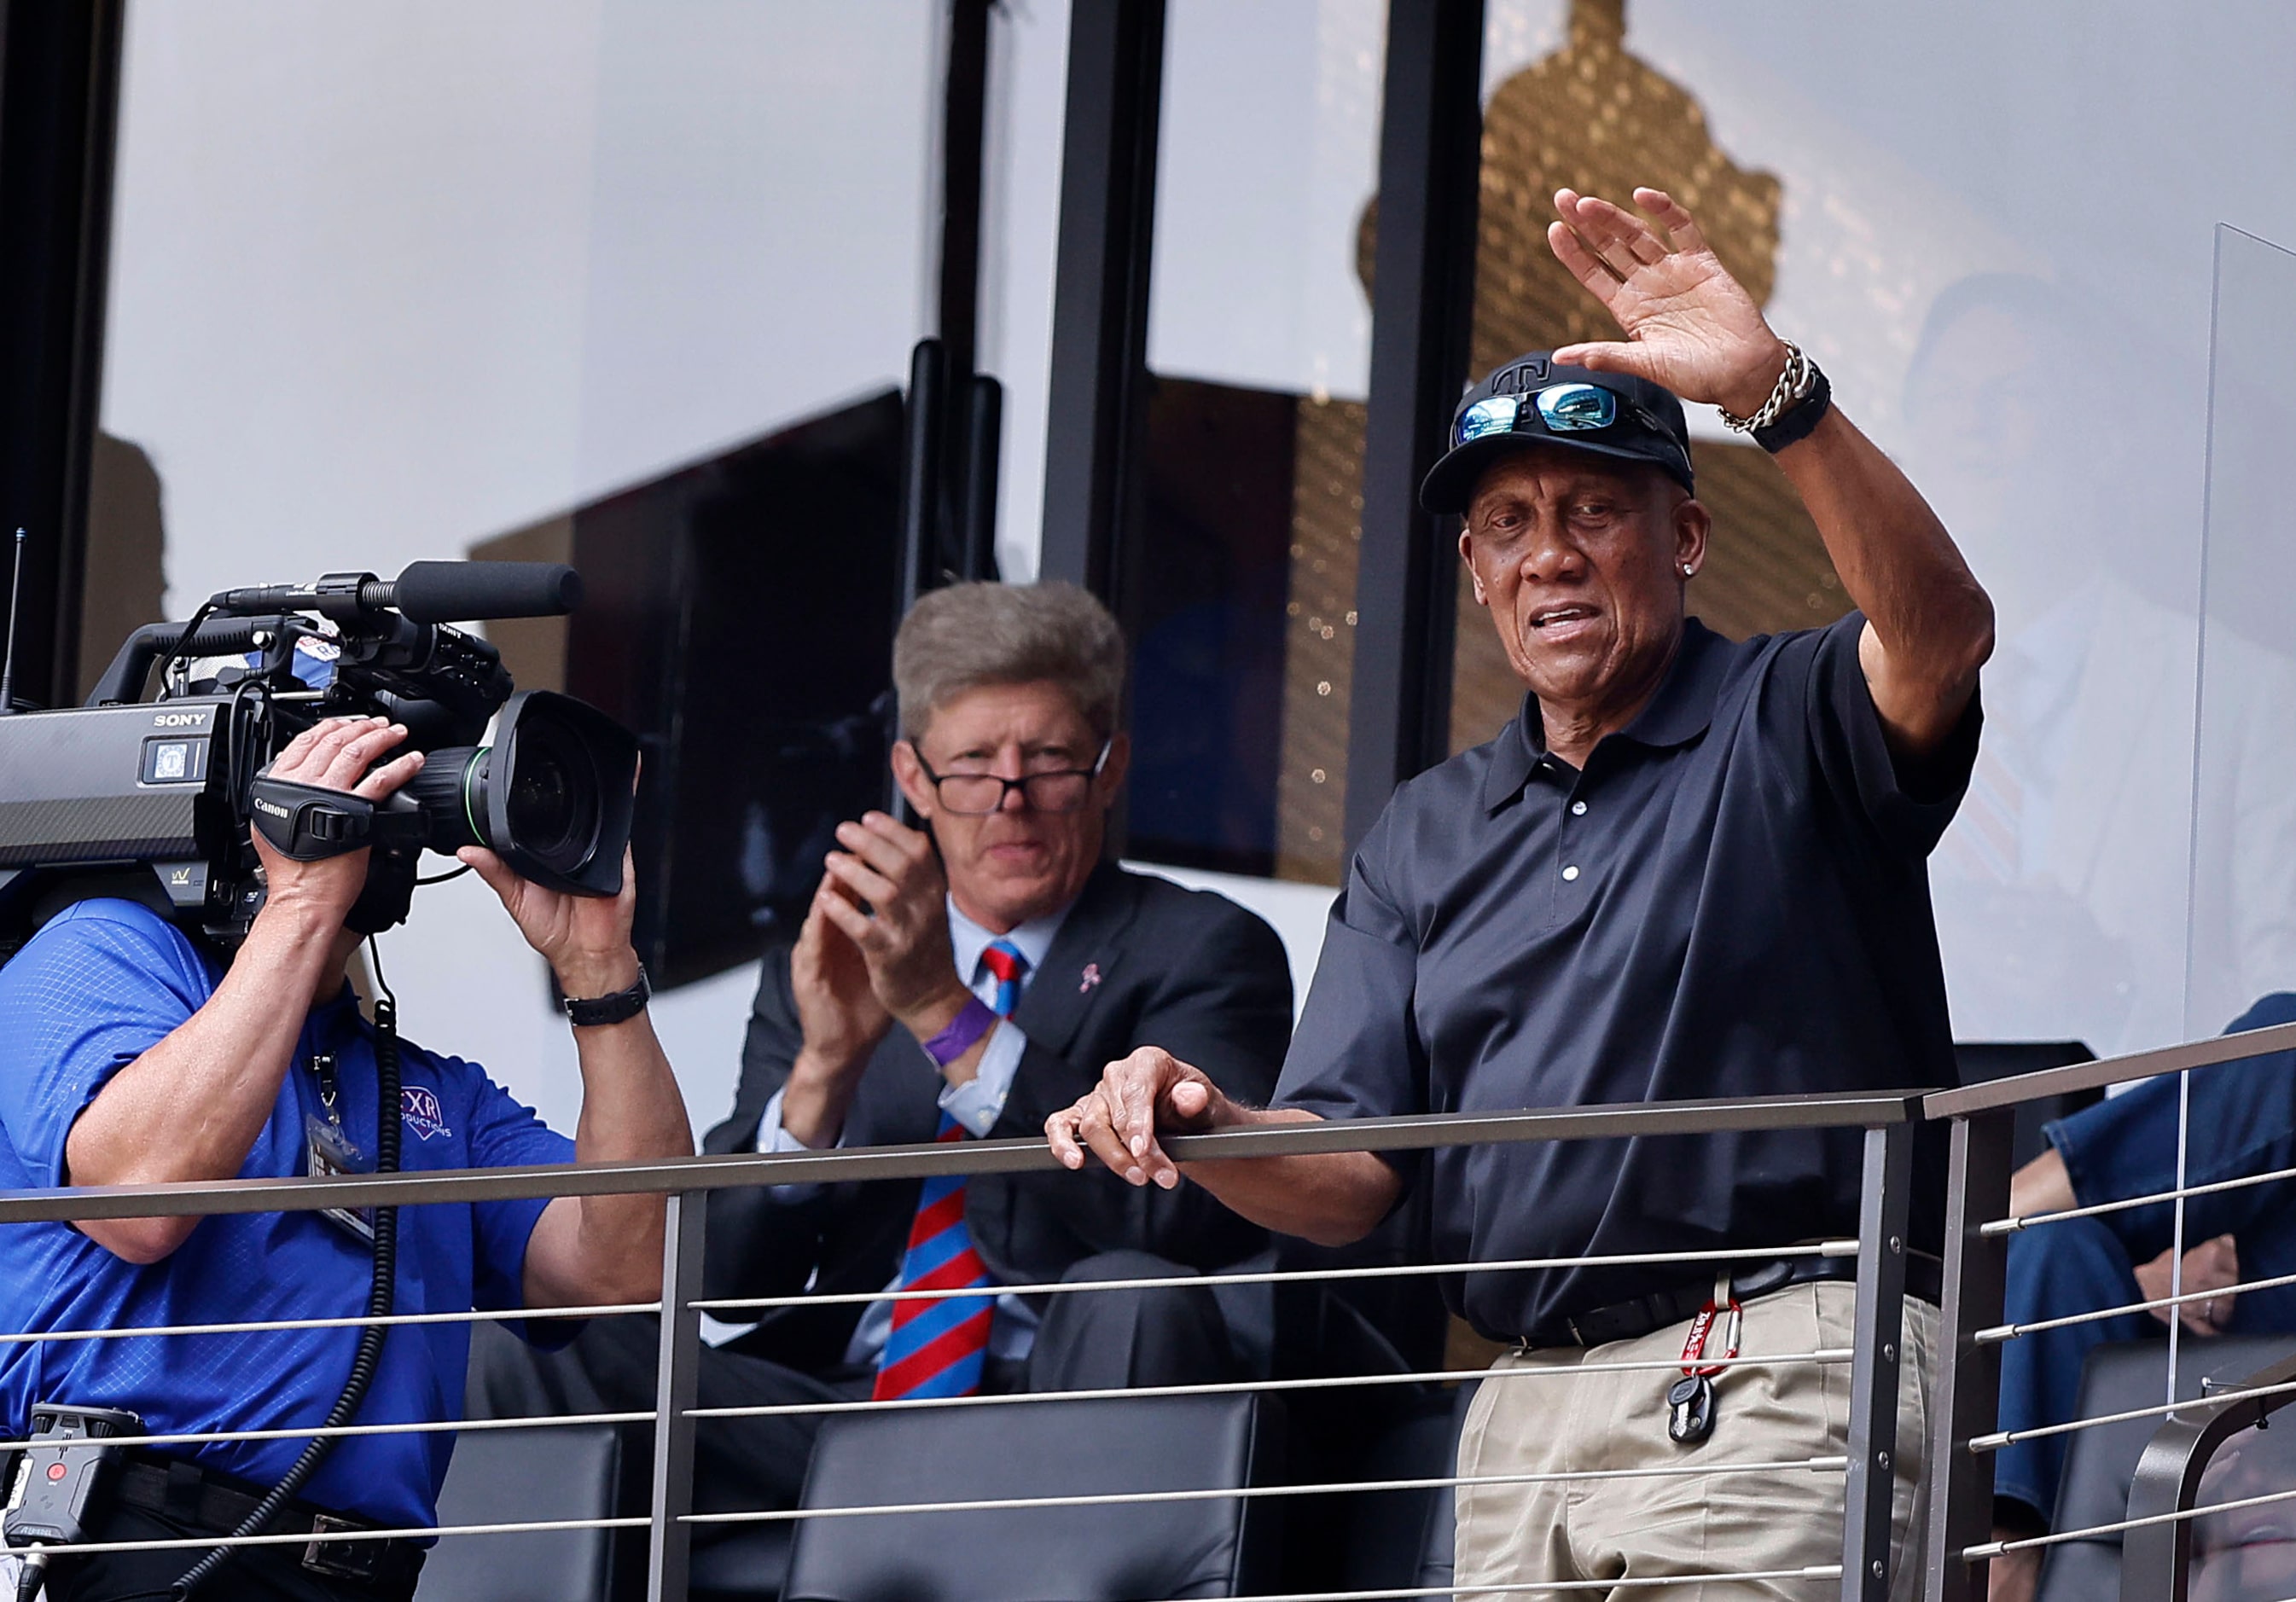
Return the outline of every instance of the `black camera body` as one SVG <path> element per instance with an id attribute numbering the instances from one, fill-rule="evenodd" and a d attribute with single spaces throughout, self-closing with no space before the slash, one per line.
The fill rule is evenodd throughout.
<path id="1" fill-rule="evenodd" d="M 448 621 L 562 614 L 579 603 L 579 577 L 557 564 L 418 562 L 392 582 L 366 574 L 330 575 L 315 584 L 221 592 L 185 624 L 147 625 L 127 641 L 83 708 L 0 715 L 0 960 L 64 904 L 98 894 L 135 898 L 216 942 L 235 944 L 262 907 L 266 887 L 250 828 L 304 859 L 369 847 L 378 860 L 370 875 L 411 888 L 419 854 L 485 845 L 523 877 L 578 895 L 617 895 L 632 820 L 638 745 L 627 732 L 592 707 L 549 691 L 517 692 L 493 645 Z M 423 772 L 383 804 L 298 789 L 266 777 L 267 764 L 297 734 L 328 716 L 385 715 L 409 728 L 408 747 L 427 753 Z M 155 659 L 163 669 L 159 699 L 140 700 Z M 198 678 L 186 664 L 222 657 Z"/>

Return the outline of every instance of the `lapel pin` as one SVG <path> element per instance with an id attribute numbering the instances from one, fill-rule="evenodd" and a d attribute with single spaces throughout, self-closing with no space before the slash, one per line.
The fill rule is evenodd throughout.
<path id="1" fill-rule="evenodd" d="M 1102 982 L 1102 974 L 1096 962 L 1086 963 L 1082 972 L 1079 993 L 1086 993 Z"/>

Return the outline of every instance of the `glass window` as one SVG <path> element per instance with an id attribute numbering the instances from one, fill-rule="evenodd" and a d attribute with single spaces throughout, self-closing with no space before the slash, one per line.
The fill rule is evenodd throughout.
<path id="1" fill-rule="evenodd" d="M 1175 0 L 1168 14 L 1149 343 L 1152 376 L 1144 525 L 1124 558 L 1119 596 L 1135 654 L 1135 757 L 1129 821 L 1132 854 L 1170 862 L 1332 884 L 1339 879 L 1369 315 L 1357 243 L 1375 181 L 1385 7 L 1379 0 L 1290 0 L 1242 8 L 1209 0 Z"/>

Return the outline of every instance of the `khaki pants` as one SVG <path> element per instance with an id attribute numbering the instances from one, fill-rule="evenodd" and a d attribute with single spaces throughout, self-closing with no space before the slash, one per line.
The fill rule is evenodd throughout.
<path id="1" fill-rule="evenodd" d="M 1456 1594 L 1497 1602 L 1525 1594 L 1478 1590 L 1479 1587 L 1562 1582 L 1643 1580 L 1839 1565 L 1846 1475 L 1843 1469 L 1775 1471 L 1459 1486 L 1456 1495 Z M 1633 1341 L 1504 1354 L 1482 1385 L 1464 1422 L 1458 1455 L 1460 1477 L 1587 1473 L 1688 1465 L 1784 1462 L 1847 1453 L 1851 1371 L 1848 1361 L 1730 1369 L 1716 1377 L 1715 1427 L 1703 1444 L 1680 1447 L 1667 1435 L 1665 1393 L 1680 1373 L 1674 1368 L 1578 1374 L 1582 1365 L 1680 1358 L 1688 1321 Z M 1892 1549 L 1892 1598 L 1916 1596 L 1917 1486 L 1923 1458 L 1937 1310 L 1908 1299 L 1901 1371 Z M 1790 1287 L 1744 1304 L 1741 1351 L 1751 1356 L 1785 1355 L 1852 1345 L 1853 1286 L 1823 1282 Z M 1838 1598 L 1841 1582 L 1795 1578 L 1628 1589 L 1615 1594 L 1623 1602 L 1651 1593 L 1705 1602 Z M 1573 1599 L 1607 1595 L 1599 1584 L 1559 1594 Z"/>

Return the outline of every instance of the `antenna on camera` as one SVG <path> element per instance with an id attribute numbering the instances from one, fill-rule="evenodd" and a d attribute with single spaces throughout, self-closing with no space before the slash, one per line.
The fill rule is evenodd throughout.
<path id="1" fill-rule="evenodd" d="M 14 653 L 17 627 L 20 611 L 21 567 L 27 538 L 26 529 L 20 526 L 15 534 L 8 622 L 5 639 L 4 658 L 0 658 L 0 716 L 15 712 L 12 685 Z"/>

